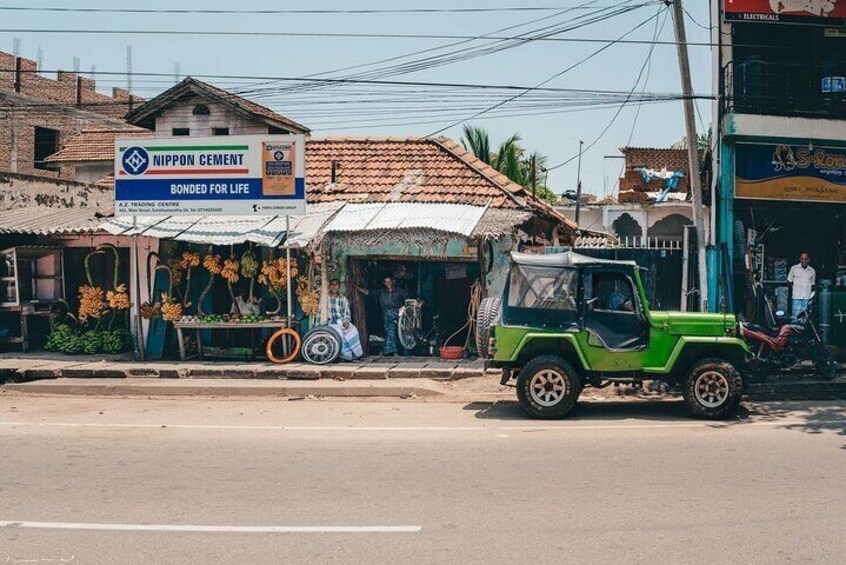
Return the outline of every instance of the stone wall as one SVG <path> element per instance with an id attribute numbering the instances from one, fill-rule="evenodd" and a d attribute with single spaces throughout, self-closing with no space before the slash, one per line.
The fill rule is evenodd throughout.
<path id="1" fill-rule="evenodd" d="M 109 209 L 114 207 L 114 194 L 112 190 L 68 180 L 43 178 L 43 177 L 0 172 L 0 210 L 6 210 L 32 206 L 42 206 L 58 208 L 83 207 L 93 207 L 99 209 Z"/>

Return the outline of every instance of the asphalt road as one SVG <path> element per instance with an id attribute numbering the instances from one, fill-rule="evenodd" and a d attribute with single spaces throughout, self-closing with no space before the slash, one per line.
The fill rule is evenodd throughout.
<path id="1" fill-rule="evenodd" d="M 582 404 L 569 420 L 549 423 L 524 420 L 514 404 L 369 403 L 309 401 L 140 400 L 19 397 L 5 395 L 0 404 L 0 563 L 147 564 L 215 563 L 510 564 L 537 563 L 691 563 L 844 563 L 846 542 L 846 403 L 755 404 L 737 421 L 717 424 L 688 420 L 677 403 Z"/>

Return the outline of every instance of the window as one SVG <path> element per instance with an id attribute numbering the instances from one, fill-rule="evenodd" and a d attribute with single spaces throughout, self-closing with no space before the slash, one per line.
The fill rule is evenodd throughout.
<path id="1" fill-rule="evenodd" d="M 572 311 L 576 309 L 577 278 L 575 269 L 567 269 L 516 265 L 512 268 L 508 301 L 508 307 L 546 309 Z"/>
<path id="2" fill-rule="evenodd" d="M 285 129 L 274 126 L 269 126 L 268 131 L 269 134 L 287 134 L 290 132 L 286 130 Z"/>
<path id="3" fill-rule="evenodd" d="M 568 328 L 578 323 L 577 300 L 579 284 L 578 270 L 573 268 L 547 267 L 540 267 L 521 265 L 514 265 L 511 270 L 508 285 L 508 298 L 503 311 L 503 320 L 505 324 Z"/>
<path id="4" fill-rule="evenodd" d="M 172 130 L 172 134 L 174 137 L 179 136 L 189 136 L 190 134 L 190 129 L 188 128 L 173 128 Z"/>
<path id="5" fill-rule="evenodd" d="M 215 136 L 228 136 L 229 134 L 229 128 L 227 127 L 214 127 L 216 128 L 212 128 L 212 135 Z"/>
<path id="6" fill-rule="evenodd" d="M 617 272 L 595 272 L 592 276 L 591 294 L 587 298 L 588 309 L 592 310 L 615 311 L 626 311 L 631 312 L 635 311 L 635 299 L 631 280 L 625 274 Z"/>
<path id="7" fill-rule="evenodd" d="M 57 130 L 39 127 L 35 127 L 34 144 L 34 167 L 37 169 L 43 169 L 47 170 L 52 169 L 50 165 L 43 162 L 47 157 L 57 152 L 59 148 L 58 144 L 59 134 Z"/>
<path id="8" fill-rule="evenodd" d="M 192 113 L 196 116 L 210 116 L 210 110 L 207 105 L 203 104 L 199 104 L 194 107 Z"/>

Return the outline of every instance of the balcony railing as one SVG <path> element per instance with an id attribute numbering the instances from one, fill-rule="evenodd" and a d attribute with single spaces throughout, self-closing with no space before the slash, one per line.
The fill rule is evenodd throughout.
<path id="1" fill-rule="evenodd" d="M 830 65 L 808 65 L 762 61 L 757 59 L 730 62 L 724 69 L 725 108 L 727 112 L 765 115 L 846 120 L 846 86 L 845 72 L 842 67 L 836 70 Z"/>

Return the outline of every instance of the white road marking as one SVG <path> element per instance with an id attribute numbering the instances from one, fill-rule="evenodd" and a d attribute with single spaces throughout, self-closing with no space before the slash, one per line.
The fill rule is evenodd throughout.
<path id="1" fill-rule="evenodd" d="M 422 526 L 412 525 L 388 526 L 213 526 L 191 525 L 131 524 L 86 523 L 52 522 L 14 521 L 0 521 L 0 528 L 49 529 L 66 530 L 156 532 L 234 533 L 386 533 L 416 533 L 422 530 Z"/>
<path id="2" fill-rule="evenodd" d="M 462 432 L 485 431 L 560 431 L 621 430 L 689 428 L 732 429 L 752 427 L 780 427 L 800 425 L 822 425 L 829 426 L 846 424 L 846 419 L 834 419 L 811 423 L 796 419 L 789 420 L 748 421 L 708 422 L 685 422 L 630 424 L 587 424 L 500 426 L 299 426 L 277 425 L 219 425 L 185 424 L 121 423 L 70 422 L 30 422 L 12 421 L 0 422 L 1 427 L 40 427 L 123 428 L 127 429 L 142 428 L 204 430 L 264 431 L 287 431 L 310 432 L 331 431 L 354 432 Z"/>

